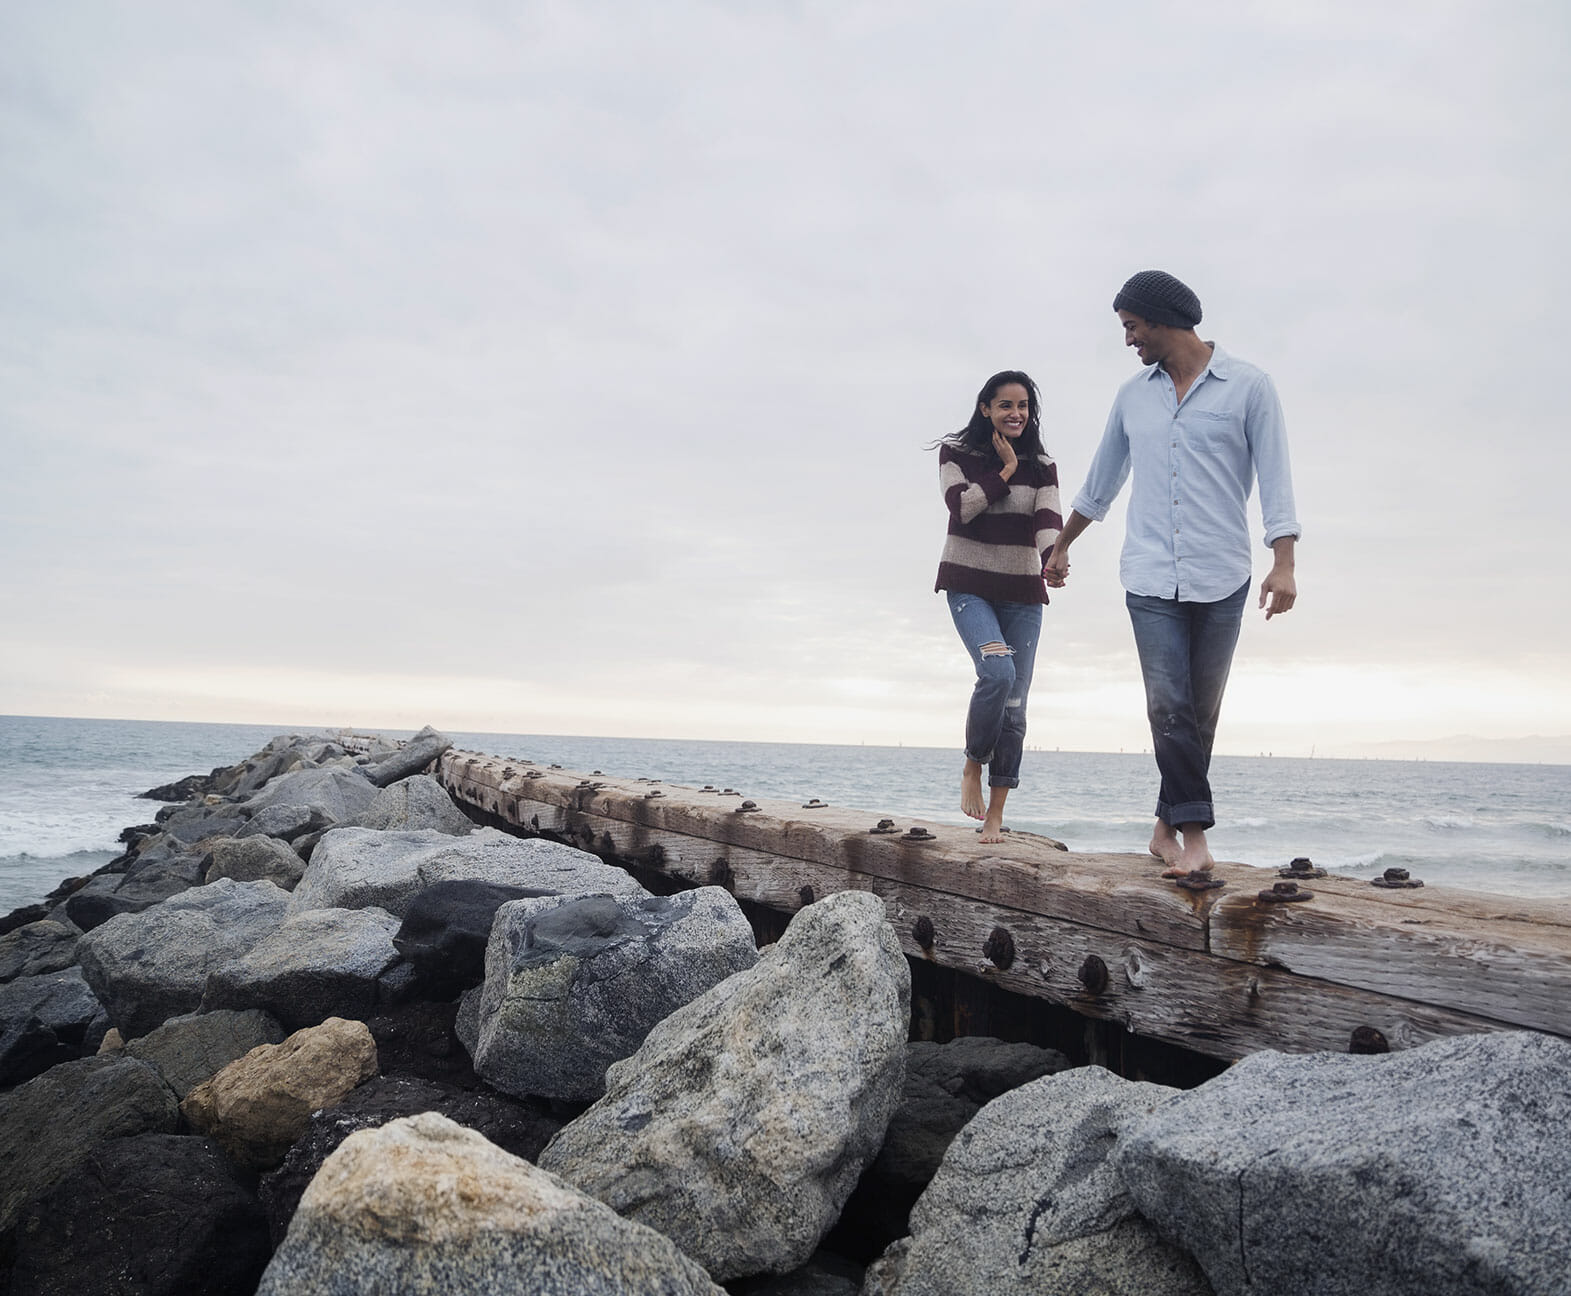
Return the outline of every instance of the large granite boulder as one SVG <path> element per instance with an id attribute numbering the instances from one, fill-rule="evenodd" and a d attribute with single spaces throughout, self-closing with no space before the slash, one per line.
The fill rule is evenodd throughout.
<path id="1" fill-rule="evenodd" d="M 409 903 L 393 945 L 419 970 L 426 992 L 434 997 L 451 998 L 467 988 L 476 986 L 484 979 L 486 949 L 498 907 L 510 901 L 543 895 L 539 888 L 510 887 L 476 880 L 439 882 L 417 892 Z"/>
<path id="2" fill-rule="evenodd" d="M 427 1113 L 350 1135 L 325 1163 L 304 1194 L 285 1239 L 267 1268 L 257 1296 L 332 1296 L 345 1292 L 483 1292 L 491 1296 L 621 1296 L 633 1292 L 680 1296 L 724 1296 L 701 1269 L 658 1233 L 625 1219 L 560 1180 L 439 1115 Z"/>
<path id="3" fill-rule="evenodd" d="M 86 934 L 78 944 L 78 957 L 89 985 L 108 1010 L 111 1019 L 127 1040 L 146 1033 L 169 1018 L 199 1009 L 209 973 L 243 955 L 283 921 L 288 906 L 289 894 L 267 881 L 243 883 L 224 879 L 180 893 L 141 913 L 119 915 Z"/>
<path id="4" fill-rule="evenodd" d="M 365 768 L 366 777 L 377 787 L 385 787 L 421 772 L 431 765 L 452 746 L 452 741 L 428 725 L 395 750 L 380 757 Z"/>
<path id="5" fill-rule="evenodd" d="M 404 964 L 393 944 L 399 921 L 380 908 L 358 909 L 317 909 L 294 913 L 237 958 L 213 970 L 206 981 L 202 1010 L 264 1008 L 291 1030 L 314 1025 L 330 1017 L 365 1019 L 393 997 L 394 973 Z"/>
<path id="6" fill-rule="evenodd" d="M 416 774 L 383 787 L 367 810 L 356 817 L 352 826 L 388 831 L 410 831 L 428 829 L 455 836 L 467 836 L 476 826 L 456 804 L 439 782 L 428 775 Z"/>
<path id="7" fill-rule="evenodd" d="M 764 951 L 755 967 L 728 978 L 657 1024 L 636 1054 L 608 1069 L 606 1096 L 560 1132 L 540 1156 L 540 1163 L 624 1214 L 669 1236 L 720 1281 L 757 1273 L 790 1271 L 809 1258 L 877 1149 L 902 1088 L 909 1014 L 909 968 L 877 895 L 847 890 L 800 910 L 778 942 Z"/>
<path id="8" fill-rule="evenodd" d="M 311 1112 L 341 1101 L 353 1088 L 377 1072 L 377 1056 L 372 1036 L 364 1023 L 334 1018 L 296 1033 L 277 1045 L 260 1045 L 190 1092 L 178 1109 L 195 1131 L 212 1136 L 236 1164 L 255 1170 L 277 1166 L 291 1145 L 305 1132 Z"/>
<path id="9" fill-rule="evenodd" d="M 466 1090 L 450 1084 L 413 1077 L 382 1075 L 369 1080 L 346 1095 L 340 1103 L 311 1114 L 305 1133 L 292 1145 L 279 1167 L 264 1176 L 259 1189 L 274 1246 L 281 1243 L 303 1192 L 329 1155 L 352 1133 L 425 1112 L 434 1112 L 478 1133 L 507 1153 L 532 1161 L 566 1121 L 545 1103 L 523 1101 L 484 1090 Z"/>
<path id="10" fill-rule="evenodd" d="M 588 1102 L 602 1094 L 607 1066 L 633 1054 L 655 1024 L 728 977 L 752 967 L 758 958 L 751 926 L 732 896 L 721 887 L 711 886 L 667 896 L 585 896 L 517 900 L 499 908 L 488 946 L 486 976 L 477 1007 L 474 1058 L 476 1073 L 504 1093 Z"/>
<path id="11" fill-rule="evenodd" d="M 61 971 L 17 978 L 0 986 L 0 1088 L 19 1084 L 59 1063 L 93 1053 L 102 1037 L 102 1008 L 77 967 Z"/>
<path id="12" fill-rule="evenodd" d="M 214 837 L 231 835 L 245 825 L 247 815 L 235 806 L 222 802 L 214 804 L 197 803 L 178 808 L 169 813 L 160 812 L 157 818 L 163 835 L 184 846 L 190 846 Z"/>
<path id="13" fill-rule="evenodd" d="M 274 804 L 315 809 L 332 822 L 342 823 L 367 810 L 376 797 L 376 788 L 359 770 L 335 765 L 322 768 L 301 769 L 274 778 L 238 807 L 248 819 Z"/>
<path id="14" fill-rule="evenodd" d="M 1163 1241 L 1138 1213 L 1110 1158 L 1119 1131 L 1173 1099 L 1177 1092 L 1164 1086 L 1126 1081 L 1098 1067 L 1084 1067 L 1039 1079 L 987 1103 L 951 1144 L 939 1170 L 911 1213 L 911 1236 L 898 1242 L 870 1272 L 866 1291 L 885 1296 L 987 1296 L 1000 1291 L 1096 1292 L 1108 1296 L 1207 1296 L 1209 1289 L 1193 1259 Z"/>
<path id="15" fill-rule="evenodd" d="M 202 852 L 192 851 L 168 858 L 146 861 L 139 859 L 130 866 L 113 893 L 113 900 L 124 906 L 123 912 L 140 911 L 202 883 Z"/>
<path id="16" fill-rule="evenodd" d="M 260 835 L 241 838 L 226 838 L 214 842 L 203 860 L 204 880 L 210 883 L 225 877 L 242 882 L 267 880 L 287 891 L 292 891 L 299 881 L 306 867 L 305 860 L 285 841 L 275 836 Z"/>
<path id="17" fill-rule="evenodd" d="M 60 971 L 75 964 L 75 946 L 81 932 L 73 925 L 47 919 L 43 919 L 22 925 L 0 936 L 0 984 L 19 978 Z"/>
<path id="18" fill-rule="evenodd" d="M 209 1139 L 150 1132 L 99 1144 L 47 1194 L 24 1207 L 18 1222 L 16 1260 L 11 1277 L 10 1296 L 212 1296 L 250 1296 L 270 1256 L 269 1235 L 259 1201 L 238 1181 L 234 1169 Z"/>
<path id="19" fill-rule="evenodd" d="M 221 1010 L 178 1016 L 123 1047 L 125 1055 L 151 1064 L 178 1099 L 183 1100 L 195 1088 L 259 1045 L 281 1043 L 287 1032 L 275 1018 L 262 1010 Z"/>
<path id="20" fill-rule="evenodd" d="M 1070 1068 L 1070 1060 L 1057 1050 L 985 1037 L 960 1037 L 943 1044 L 919 1041 L 907 1044 L 907 1065 L 901 1101 L 891 1117 L 879 1155 L 863 1174 L 826 1245 L 867 1262 L 882 1253 L 890 1243 L 909 1234 L 909 1211 L 937 1172 L 951 1141 L 988 1101 L 1032 1081 Z"/>
<path id="21" fill-rule="evenodd" d="M 7 1093 L 0 1093 L 0 1179 L 0 1233 L 13 1226 L 22 1207 L 57 1184 L 103 1140 L 151 1132 L 173 1133 L 179 1115 L 174 1097 L 149 1065 L 124 1057 L 91 1057 L 62 1063 Z"/>
<path id="22" fill-rule="evenodd" d="M 494 829 L 481 829 L 461 838 L 430 829 L 401 832 L 341 827 L 326 834 L 315 847 L 305 873 L 291 900 L 291 909 L 380 907 L 402 918 L 417 892 L 437 882 L 469 879 L 522 887 L 549 894 L 643 894 L 642 888 L 626 872 L 606 864 L 593 855 L 559 843 L 513 837 Z"/>
<path id="23" fill-rule="evenodd" d="M 1218 1294 L 1270 1291 L 1312 1296 L 1537 1294 L 1567 1290 L 1571 1248 L 1571 1042 L 1549 1035 L 1515 1032 L 1449 1038 L 1386 1055 L 1257 1053 L 1124 1132 L 1115 1159 L 1140 1211 L 1199 1260 Z"/>
<path id="24" fill-rule="evenodd" d="M 336 822 L 321 807 L 279 802 L 275 802 L 260 809 L 233 835 L 241 840 L 257 837 L 267 837 L 290 843 L 309 834 L 331 826 Z"/>

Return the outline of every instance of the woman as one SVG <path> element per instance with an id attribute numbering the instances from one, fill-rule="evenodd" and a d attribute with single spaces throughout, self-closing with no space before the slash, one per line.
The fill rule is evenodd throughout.
<path id="1" fill-rule="evenodd" d="M 1040 441 L 1038 388 L 1024 372 L 1006 371 L 993 375 L 980 391 L 968 426 L 938 443 L 941 487 L 950 522 L 934 590 L 946 591 L 954 623 L 973 660 L 977 677 L 967 717 L 960 806 L 967 816 L 982 820 L 981 841 L 991 843 L 1003 841 L 1003 810 L 1009 789 L 1018 786 L 1026 723 L 1026 705 L 1046 597 L 1042 571 L 1062 525 L 1056 467 Z M 984 805 L 981 776 L 987 765 L 989 794 Z"/>

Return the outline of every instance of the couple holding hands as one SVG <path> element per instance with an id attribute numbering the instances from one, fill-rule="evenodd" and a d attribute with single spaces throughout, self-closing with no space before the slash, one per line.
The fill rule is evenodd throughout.
<path id="1" fill-rule="evenodd" d="M 1208 771 L 1221 702 L 1253 574 L 1245 503 L 1258 476 L 1265 542 L 1274 556 L 1257 598 L 1267 617 L 1290 610 L 1295 602 L 1294 545 L 1302 530 L 1296 519 L 1284 422 L 1274 386 L 1267 373 L 1198 337 L 1201 303 L 1190 289 L 1166 272 L 1147 270 L 1130 277 L 1113 301 L 1127 345 L 1135 348 L 1144 369 L 1121 386 L 1082 487 L 1066 521 L 1061 512 L 1056 465 L 1041 442 L 1039 390 L 1023 371 L 1001 371 L 983 385 L 966 428 L 938 442 L 941 490 L 950 518 L 935 589 L 943 591 L 978 676 L 966 720 L 961 799 L 963 813 L 982 821 L 981 841 L 1002 842 L 1004 801 L 1019 781 L 1028 695 L 1048 589 L 1067 584 L 1071 546 L 1092 522 L 1102 520 L 1127 479 L 1133 478 L 1120 569 L 1144 682 L 1160 785 L 1150 850 L 1171 878 L 1213 866 L 1205 832 L 1215 823 Z"/>

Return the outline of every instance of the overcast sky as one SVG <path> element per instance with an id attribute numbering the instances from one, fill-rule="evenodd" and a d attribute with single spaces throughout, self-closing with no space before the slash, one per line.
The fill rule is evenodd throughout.
<path id="1" fill-rule="evenodd" d="M 1566 558 L 1568 234 L 1571 12 L 1561 0 L 1159 4 L 935 3 L 70 3 L 5 6 L 0 41 L 0 713 L 958 746 L 971 668 L 932 584 L 945 524 L 930 441 L 961 426 L 986 375 L 1023 366 L 1043 387 L 1043 432 L 1070 497 L 1082 480 L 1116 386 L 1136 368 L 1109 304 L 1130 272 L 1160 266 L 1190 283 L 1205 305 L 1201 334 L 1273 374 L 1287 415 L 1300 520 L 1297 608 L 1267 625 L 1250 604 L 1217 749 L 1332 754 L 1380 741 L 1571 734 Z M 1031 744 L 1113 750 L 1150 743 L 1117 569 L 1123 502 L 1076 546 L 1073 580 L 1048 609 L 1031 703 Z"/>

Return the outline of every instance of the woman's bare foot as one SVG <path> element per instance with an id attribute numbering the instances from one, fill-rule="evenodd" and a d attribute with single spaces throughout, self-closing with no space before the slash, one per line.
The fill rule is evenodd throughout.
<path id="1" fill-rule="evenodd" d="M 966 816 L 980 820 L 985 817 L 981 778 L 982 774 L 982 767 L 980 763 L 967 759 L 963 768 L 961 784 L 961 809 Z"/>
<path id="2" fill-rule="evenodd" d="M 1008 786 L 994 786 L 990 790 L 986 814 L 980 834 L 980 841 L 987 844 L 1000 843 L 1005 840 L 1005 831 L 1002 825 L 1004 807 L 1009 791 Z"/>
<path id="3" fill-rule="evenodd" d="M 1182 845 L 1174 828 L 1158 818 L 1148 849 L 1151 855 L 1164 863 L 1170 870 L 1162 875 L 1169 876 L 1182 850 Z"/>

